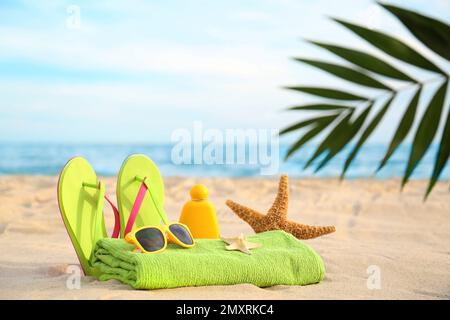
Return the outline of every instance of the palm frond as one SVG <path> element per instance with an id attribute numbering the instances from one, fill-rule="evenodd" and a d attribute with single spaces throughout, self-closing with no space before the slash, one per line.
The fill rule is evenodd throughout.
<path id="1" fill-rule="evenodd" d="M 403 187 L 418 164 L 425 154 L 431 144 L 438 129 L 439 124 L 444 105 L 445 96 L 447 88 L 447 81 L 445 81 L 436 92 L 430 102 L 422 118 L 417 129 L 413 142 L 407 166 L 402 182 L 402 187 Z"/>
<path id="2" fill-rule="evenodd" d="M 325 88 L 314 87 L 298 86 L 293 87 L 285 87 L 288 89 L 302 92 L 321 97 L 330 99 L 339 100 L 355 101 L 359 100 L 364 101 L 370 100 L 368 98 L 354 94 L 346 92 L 341 90 Z"/>
<path id="3" fill-rule="evenodd" d="M 286 160 L 290 157 L 305 144 L 311 140 L 317 135 L 324 130 L 329 123 L 318 123 L 314 126 L 297 140 L 288 150 L 286 154 L 285 159 Z"/>
<path id="4" fill-rule="evenodd" d="M 324 103 L 320 104 L 313 104 L 298 106 L 294 106 L 287 109 L 288 110 L 316 111 L 335 111 L 352 109 L 355 107 L 336 104 L 327 104 Z"/>
<path id="5" fill-rule="evenodd" d="M 433 171 L 432 176 L 429 182 L 426 193 L 425 198 L 427 197 L 433 188 L 446 164 L 450 156 L 450 145 L 447 140 L 450 136 L 450 110 L 447 111 L 447 117 L 440 141 L 439 148 L 436 156 L 435 163 Z"/>
<path id="6" fill-rule="evenodd" d="M 450 61 L 450 26 L 440 21 L 427 17 L 415 12 L 387 4 L 379 4 L 393 14 L 410 30 L 412 34 L 430 49 L 444 58 Z"/>
<path id="7" fill-rule="evenodd" d="M 413 82 L 417 82 L 416 80 L 402 71 L 388 63 L 370 54 L 357 50 L 315 41 L 308 41 L 317 46 L 321 47 L 350 62 L 362 68 L 377 74 L 391 78 L 399 80 Z"/>
<path id="8" fill-rule="evenodd" d="M 372 108 L 373 104 L 372 103 L 365 108 L 354 122 L 349 122 L 345 125 L 347 125 L 347 129 L 344 133 L 339 135 L 333 139 L 333 143 L 331 143 L 328 154 L 326 156 L 316 168 L 315 171 L 316 172 L 323 168 L 331 159 L 343 150 L 344 147 L 355 137 L 359 130 L 363 125 Z"/>
<path id="9" fill-rule="evenodd" d="M 391 36 L 381 32 L 373 30 L 335 18 L 334 20 L 347 28 L 374 46 L 393 57 L 423 69 L 438 73 L 445 74 L 441 69 L 422 55 L 405 43 Z"/>
<path id="10" fill-rule="evenodd" d="M 363 145 L 370 136 L 381 121 L 388 110 L 394 97 L 390 97 L 386 102 L 363 132 L 361 136 L 345 162 L 343 170 L 341 175 L 341 179 L 344 178 L 346 172 L 352 162 Z"/>
<path id="11" fill-rule="evenodd" d="M 333 115 L 328 115 L 316 118 L 309 119 L 302 121 L 299 122 L 284 129 L 283 128 L 280 132 L 280 136 L 281 135 L 300 129 L 320 122 L 325 121 L 325 122 L 329 120 L 331 121 L 335 119 L 338 115 L 339 114 L 331 114 Z"/>
<path id="12" fill-rule="evenodd" d="M 377 171 L 384 167 L 396 150 L 404 141 L 409 134 L 413 134 L 413 144 L 406 164 L 402 184 L 402 188 L 409 179 L 429 148 L 441 127 L 442 133 L 425 197 L 429 195 L 442 173 L 450 156 L 450 106 L 446 108 L 444 104 L 450 76 L 436 63 L 396 37 L 379 31 L 338 19 L 332 19 L 351 31 L 382 52 L 398 60 L 433 73 L 437 76 L 433 81 L 438 80 L 442 82 L 429 101 L 421 118 L 416 119 L 419 102 L 428 89 L 428 81 L 422 80 L 417 76 L 406 73 L 393 63 L 389 63 L 373 54 L 359 50 L 322 42 L 308 40 L 309 42 L 330 52 L 351 64 L 344 65 L 312 59 L 300 58 L 294 59 L 345 80 L 375 90 L 382 90 L 383 94 L 372 96 L 359 94 L 355 91 L 350 92 L 338 89 L 306 86 L 291 86 L 286 88 L 329 100 L 340 101 L 344 103 L 320 102 L 292 107 L 288 110 L 326 112 L 325 116 L 299 122 L 283 130 L 282 134 L 308 128 L 288 150 L 286 159 L 290 157 L 303 146 L 321 133 L 328 131 L 303 168 L 306 168 L 322 157 L 314 171 L 321 169 L 357 137 L 356 143 L 347 156 L 341 174 L 343 179 L 365 143 L 375 131 L 386 116 L 398 94 L 405 89 L 416 87 L 414 92 L 394 133 L 385 154 L 378 167 Z M 450 26 L 445 23 L 409 10 L 386 4 L 380 5 L 391 13 L 425 46 L 444 58 L 450 61 Z M 406 87 L 394 88 L 384 82 L 379 76 L 406 82 Z M 370 116 L 375 105 L 380 105 L 379 110 Z M 359 103 L 360 106 L 346 104 L 350 102 Z M 361 103 L 365 106 L 360 113 Z M 418 125 L 413 132 L 416 120 Z M 445 114 L 446 120 L 440 121 Z"/>
<path id="13" fill-rule="evenodd" d="M 419 87 L 410 102 L 401 120 L 391 141 L 387 151 L 380 164 L 377 171 L 381 170 L 387 162 L 397 148 L 404 140 L 410 131 L 414 122 L 415 117 L 422 88 L 423 87 Z"/>
<path id="14" fill-rule="evenodd" d="M 373 88 L 378 89 L 388 90 L 392 90 L 391 88 L 372 77 L 360 71 L 347 67 L 315 60 L 300 58 L 295 58 L 295 60 L 302 62 L 323 70 L 345 80 L 364 86 Z"/>
<path id="15" fill-rule="evenodd" d="M 328 150 L 328 152 L 336 141 L 333 137 L 339 136 L 343 136 L 349 126 L 350 121 L 354 112 L 353 110 L 349 112 L 345 116 L 341 117 L 336 125 L 324 139 L 320 145 L 316 149 L 314 153 L 310 159 L 305 163 L 304 169 L 310 166 L 313 161 Z"/>

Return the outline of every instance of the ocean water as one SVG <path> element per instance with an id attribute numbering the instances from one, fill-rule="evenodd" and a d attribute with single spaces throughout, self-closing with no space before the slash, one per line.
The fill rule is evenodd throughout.
<path id="1" fill-rule="evenodd" d="M 151 157 L 158 166 L 164 176 L 199 176 L 203 177 L 214 176 L 242 177 L 261 176 L 261 169 L 259 165 L 237 164 L 222 165 L 218 164 L 211 165 L 203 164 L 175 164 L 172 160 L 171 155 L 173 146 L 169 144 L 159 145 L 129 145 L 99 144 L 50 144 L 2 143 L 0 147 L 0 175 L 57 175 L 68 160 L 75 156 L 84 156 L 91 163 L 98 174 L 104 176 L 113 176 L 117 174 L 124 159 L 129 155 L 135 153 L 143 153 Z M 379 144 L 369 144 L 364 146 L 353 163 L 346 176 L 349 179 L 370 177 L 378 179 L 397 178 L 402 176 L 405 170 L 405 164 L 409 155 L 410 145 L 403 145 L 398 149 L 384 168 L 376 174 L 375 173 L 378 164 L 384 155 L 387 146 Z M 321 171 L 314 173 L 314 163 L 311 168 L 303 171 L 303 166 L 314 151 L 314 146 L 306 146 L 288 161 L 282 161 L 289 145 L 280 145 L 279 160 L 279 167 L 275 174 L 284 173 L 297 177 L 339 177 L 347 155 L 352 146 L 348 147 L 333 159 Z M 412 179 L 427 179 L 432 172 L 437 146 L 433 145 L 414 172 Z M 441 175 L 441 180 L 450 180 L 450 168 L 448 164 Z"/>

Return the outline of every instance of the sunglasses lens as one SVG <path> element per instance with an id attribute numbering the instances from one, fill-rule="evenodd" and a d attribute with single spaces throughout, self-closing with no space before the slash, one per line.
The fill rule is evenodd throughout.
<path id="1" fill-rule="evenodd" d="M 165 244 L 165 239 L 163 234 L 159 229 L 155 228 L 147 228 L 139 231 L 135 234 L 136 239 L 139 243 L 146 251 L 150 252 L 157 251 L 163 248 Z"/>
<path id="2" fill-rule="evenodd" d="M 176 238 L 182 242 L 187 245 L 191 245 L 193 244 L 193 240 L 190 234 L 186 229 L 184 226 L 177 224 L 173 224 L 169 226 L 169 229 Z"/>

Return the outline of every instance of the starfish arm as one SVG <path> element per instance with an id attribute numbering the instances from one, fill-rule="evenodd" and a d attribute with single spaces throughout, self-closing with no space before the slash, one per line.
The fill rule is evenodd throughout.
<path id="1" fill-rule="evenodd" d="M 248 242 L 247 241 L 246 246 L 249 249 L 260 248 L 262 245 L 259 243 L 254 243 Z"/>
<path id="2" fill-rule="evenodd" d="M 238 249 L 238 247 L 236 243 L 233 243 L 227 246 L 226 247 L 227 250 L 234 250 Z"/>
<path id="3" fill-rule="evenodd" d="M 240 243 L 236 242 L 228 246 L 226 246 L 226 249 L 232 251 L 237 250 L 235 251 L 240 251 L 247 254 L 251 254 L 251 253 L 247 247 L 242 243 Z"/>
<path id="4" fill-rule="evenodd" d="M 276 198 L 272 206 L 267 213 L 267 217 L 271 218 L 272 220 L 276 220 L 281 221 L 287 219 L 287 215 L 289 195 L 288 176 L 283 174 L 280 178 L 278 190 Z"/>
<path id="5" fill-rule="evenodd" d="M 258 212 L 254 210 L 239 204 L 230 200 L 226 200 L 226 205 L 238 216 L 249 224 L 255 231 L 256 232 L 258 232 L 261 220 L 265 217 L 265 216 Z"/>
<path id="6" fill-rule="evenodd" d="M 283 226 L 283 230 L 293 235 L 299 239 L 310 239 L 334 232 L 336 230 L 334 226 L 311 226 L 298 223 L 290 221 L 286 221 Z"/>
<path id="7" fill-rule="evenodd" d="M 221 238 L 221 240 L 228 244 L 230 244 L 234 242 L 236 240 L 233 238 Z"/>

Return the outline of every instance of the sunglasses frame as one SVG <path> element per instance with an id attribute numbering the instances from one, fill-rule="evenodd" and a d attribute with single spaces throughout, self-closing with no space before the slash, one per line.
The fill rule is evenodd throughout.
<path id="1" fill-rule="evenodd" d="M 189 228 L 184 224 L 177 222 L 173 222 L 166 225 L 156 226 L 145 226 L 128 233 L 125 237 L 126 241 L 135 245 L 141 252 L 146 253 L 158 253 L 164 251 L 166 248 L 168 243 L 174 243 L 182 247 L 186 248 L 190 248 L 195 245 L 195 241 Z M 142 230 L 151 228 L 158 229 L 162 233 L 164 240 L 164 245 L 161 249 L 154 251 L 149 251 L 145 250 L 139 242 L 136 237 L 136 233 Z M 175 225 L 180 225 L 188 232 L 192 240 L 192 244 L 188 245 L 179 240 L 170 230 L 170 226 Z"/>

